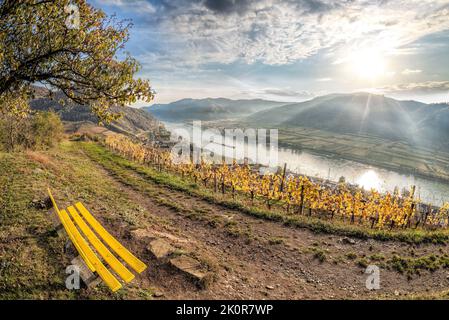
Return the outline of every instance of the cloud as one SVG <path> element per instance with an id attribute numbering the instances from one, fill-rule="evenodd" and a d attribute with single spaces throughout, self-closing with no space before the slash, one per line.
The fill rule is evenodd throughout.
<path id="1" fill-rule="evenodd" d="M 324 78 L 317 78 L 316 81 L 321 82 L 325 82 L 332 81 L 332 78 L 326 77 Z"/>
<path id="2" fill-rule="evenodd" d="M 283 65 L 307 58 L 324 49 L 333 52 L 339 52 L 341 56 L 349 51 L 370 48 L 398 54 L 407 52 L 407 45 L 426 35 L 449 29 L 449 0 L 397 0 L 393 1 L 379 0 L 366 0 L 362 1 L 342 0 L 329 1 L 321 0 L 160 0 L 92 0 L 100 5 L 115 6 L 125 10 L 143 13 L 158 13 L 142 15 L 146 29 L 166 34 L 165 40 L 176 44 L 171 54 L 191 64 L 244 62 L 250 64 L 258 61 L 268 65 Z"/>
<path id="3" fill-rule="evenodd" d="M 297 90 L 289 88 L 261 88 L 263 89 L 254 88 L 254 89 L 243 91 L 240 93 L 245 96 L 269 99 L 273 99 L 281 101 L 301 101 L 311 99 L 319 95 L 323 94 L 322 92 L 318 93 L 305 90 Z"/>
<path id="4" fill-rule="evenodd" d="M 298 60 L 305 59 L 324 49 L 343 52 L 373 47 L 389 52 L 399 49 L 426 35 L 448 29 L 449 25 L 449 4 L 447 0 L 427 1 L 417 0 L 377 1 L 373 0 L 359 1 L 338 0 L 334 1 L 306 0 L 206 0 L 202 1 L 172 0 L 164 0 L 165 15 L 161 19 L 160 29 L 170 33 L 174 41 L 178 41 L 182 50 L 182 58 L 192 63 L 229 63 L 240 61 L 251 64 L 257 61 L 270 65 L 288 64 Z"/>
<path id="5" fill-rule="evenodd" d="M 245 13 L 247 9 L 248 11 L 249 5 L 249 1 L 243 0 L 205 0 L 204 3 L 205 7 L 219 14 L 243 13 Z"/>
<path id="6" fill-rule="evenodd" d="M 264 89 L 259 91 L 259 93 L 273 95 L 281 96 L 294 97 L 298 97 L 305 98 L 312 97 L 316 96 L 312 93 L 308 91 L 298 90 L 287 89 L 267 88 L 269 89 Z"/>
<path id="7" fill-rule="evenodd" d="M 156 8 L 151 2 L 143 0 L 96 0 L 96 1 L 99 5 L 108 6 L 113 6 L 117 7 L 131 11 L 139 12 L 145 14 L 151 13 L 155 13 L 157 9 Z"/>
<path id="8" fill-rule="evenodd" d="M 416 69 L 406 69 L 402 71 L 402 74 L 405 75 L 418 74 L 422 72 L 422 70 Z"/>
<path id="9" fill-rule="evenodd" d="M 449 93 L 449 81 L 426 81 L 428 82 L 414 83 L 410 83 L 394 85 L 380 88 L 376 89 L 376 91 L 382 92 L 386 94 L 392 93 L 397 94 L 395 93 L 402 94 L 426 94 L 445 93 Z"/>

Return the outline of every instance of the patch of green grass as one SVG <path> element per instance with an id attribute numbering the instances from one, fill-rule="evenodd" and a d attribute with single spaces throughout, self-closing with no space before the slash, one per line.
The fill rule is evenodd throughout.
<path id="1" fill-rule="evenodd" d="M 214 228 L 217 228 L 220 224 L 221 218 L 218 216 L 213 216 L 211 217 L 207 217 L 207 219 L 208 225 Z"/>
<path id="2" fill-rule="evenodd" d="M 389 266 L 394 270 L 398 271 L 398 272 L 410 275 L 415 274 L 419 274 L 420 270 L 425 270 L 433 272 L 441 268 L 449 268 L 449 256 L 445 254 L 446 255 L 432 255 L 416 258 L 406 258 L 395 255 L 385 263 Z"/>
<path id="3" fill-rule="evenodd" d="M 420 293 L 416 294 L 416 293 L 405 296 L 404 299 L 409 300 L 448 300 L 449 298 L 449 290 L 442 290 L 444 291 L 432 292 L 428 292 Z"/>
<path id="4" fill-rule="evenodd" d="M 320 263 L 322 263 L 327 260 L 326 254 L 324 250 L 316 249 L 315 248 L 315 252 L 313 256 L 314 258 L 320 261 Z"/>
<path id="5" fill-rule="evenodd" d="M 226 232 L 229 236 L 237 238 L 243 235 L 243 231 L 237 226 L 233 225 L 226 227 Z"/>
<path id="6" fill-rule="evenodd" d="M 146 300 L 151 300 L 153 299 L 154 291 L 151 289 L 140 289 L 137 292 L 137 296 L 138 294 L 139 298 Z"/>
<path id="7" fill-rule="evenodd" d="M 195 213 L 191 210 L 187 208 L 183 207 L 183 206 L 176 202 L 171 201 L 161 196 L 159 196 L 155 198 L 152 199 L 154 200 L 159 204 L 169 208 L 175 211 L 176 212 L 181 212 L 186 213 L 190 215 L 194 215 Z"/>
<path id="8" fill-rule="evenodd" d="M 351 260 L 355 260 L 357 258 L 357 254 L 356 254 L 352 252 L 348 253 L 344 256 L 348 259 Z"/>
<path id="9" fill-rule="evenodd" d="M 268 238 L 268 243 L 271 245 L 277 245 L 282 244 L 284 243 L 284 239 L 276 237 L 274 237 L 269 239 Z"/>
<path id="10" fill-rule="evenodd" d="M 357 260 L 357 265 L 363 268 L 367 268 L 369 264 L 369 261 L 365 258 L 361 258 Z"/>
<path id="11" fill-rule="evenodd" d="M 385 260 L 385 256 L 381 254 L 373 254 L 368 257 L 371 261 L 378 262 L 383 261 Z"/>
<path id="12" fill-rule="evenodd" d="M 315 217 L 310 217 L 295 215 L 286 215 L 278 211 L 271 211 L 254 207 L 250 207 L 241 201 L 232 199 L 214 193 L 210 190 L 196 185 L 192 188 L 192 184 L 187 180 L 183 180 L 180 176 L 166 172 L 160 172 L 148 166 L 135 163 L 116 155 L 98 144 L 82 142 L 81 146 L 92 159 L 98 162 L 108 170 L 119 173 L 125 170 L 130 170 L 153 182 L 174 190 L 183 192 L 191 196 L 197 197 L 210 203 L 221 206 L 228 209 L 236 210 L 249 215 L 267 220 L 280 222 L 286 225 L 310 230 L 316 233 L 334 234 L 362 239 L 373 239 L 381 241 L 397 241 L 416 244 L 423 243 L 428 243 L 443 244 L 448 242 L 449 238 L 449 230 L 429 231 L 419 229 L 395 230 L 384 230 L 372 229 L 362 226 L 349 225 L 339 221 L 328 221 Z"/>

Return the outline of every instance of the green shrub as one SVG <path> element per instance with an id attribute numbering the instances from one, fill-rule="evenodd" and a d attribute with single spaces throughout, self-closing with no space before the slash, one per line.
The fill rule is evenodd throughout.
<path id="1" fill-rule="evenodd" d="M 33 134 L 33 143 L 34 148 L 42 148 L 53 147 L 57 143 L 61 141 L 64 129 L 60 117 L 56 113 L 52 112 L 39 112 L 32 118 L 31 125 L 31 130 Z"/>
<path id="2" fill-rule="evenodd" d="M 61 140 L 63 133 L 63 125 L 58 115 L 53 112 L 39 112 L 32 114 L 28 114 L 24 116 L 16 116 L 9 114 L 0 114 L 0 149 L 10 152 L 27 149 L 45 149 L 53 146 Z"/>

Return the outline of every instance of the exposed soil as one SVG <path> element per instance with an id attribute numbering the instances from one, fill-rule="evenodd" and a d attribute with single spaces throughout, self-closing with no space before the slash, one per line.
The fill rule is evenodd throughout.
<path id="1" fill-rule="evenodd" d="M 449 288 L 449 271 L 442 268 L 432 272 L 425 270 L 411 276 L 380 266 L 380 290 L 367 290 L 365 283 L 368 276 L 365 272 L 367 258 L 374 256 L 381 261 L 386 261 L 395 255 L 413 258 L 449 252 L 447 246 L 430 244 L 412 245 L 399 242 L 383 242 L 372 240 L 349 239 L 341 236 L 320 234 L 248 216 L 207 202 L 198 198 L 145 181 L 150 191 L 146 192 L 129 184 L 97 164 L 98 168 L 108 175 L 111 183 L 121 191 L 118 196 L 128 198 L 142 206 L 150 214 L 138 218 L 132 230 L 124 223 L 108 218 L 106 212 L 94 212 L 110 230 L 148 264 L 148 269 L 130 284 L 131 288 L 151 287 L 161 299 L 348 299 L 403 298 L 445 291 Z M 213 276 L 204 288 L 165 261 L 156 259 L 146 249 L 151 239 L 162 238 L 183 253 L 194 257 L 205 264 Z M 129 170 L 132 177 L 143 181 L 142 177 Z"/>

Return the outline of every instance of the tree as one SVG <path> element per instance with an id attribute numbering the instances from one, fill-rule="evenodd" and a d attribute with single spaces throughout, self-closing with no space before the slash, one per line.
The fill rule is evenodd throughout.
<path id="1" fill-rule="evenodd" d="M 94 8 L 84 0 L 0 0 L 0 111 L 22 114 L 27 111 L 27 102 L 32 94 L 32 85 L 40 83 L 53 90 L 60 90 L 69 100 L 82 105 L 89 105 L 102 122 L 116 119 L 120 116 L 108 110 L 111 105 L 127 105 L 140 100 L 150 101 L 155 97 L 148 81 L 132 78 L 140 68 L 138 62 L 128 54 L 121 53 L 128 38 L 130 24 L 105 15 L 102 11 Z"/>

